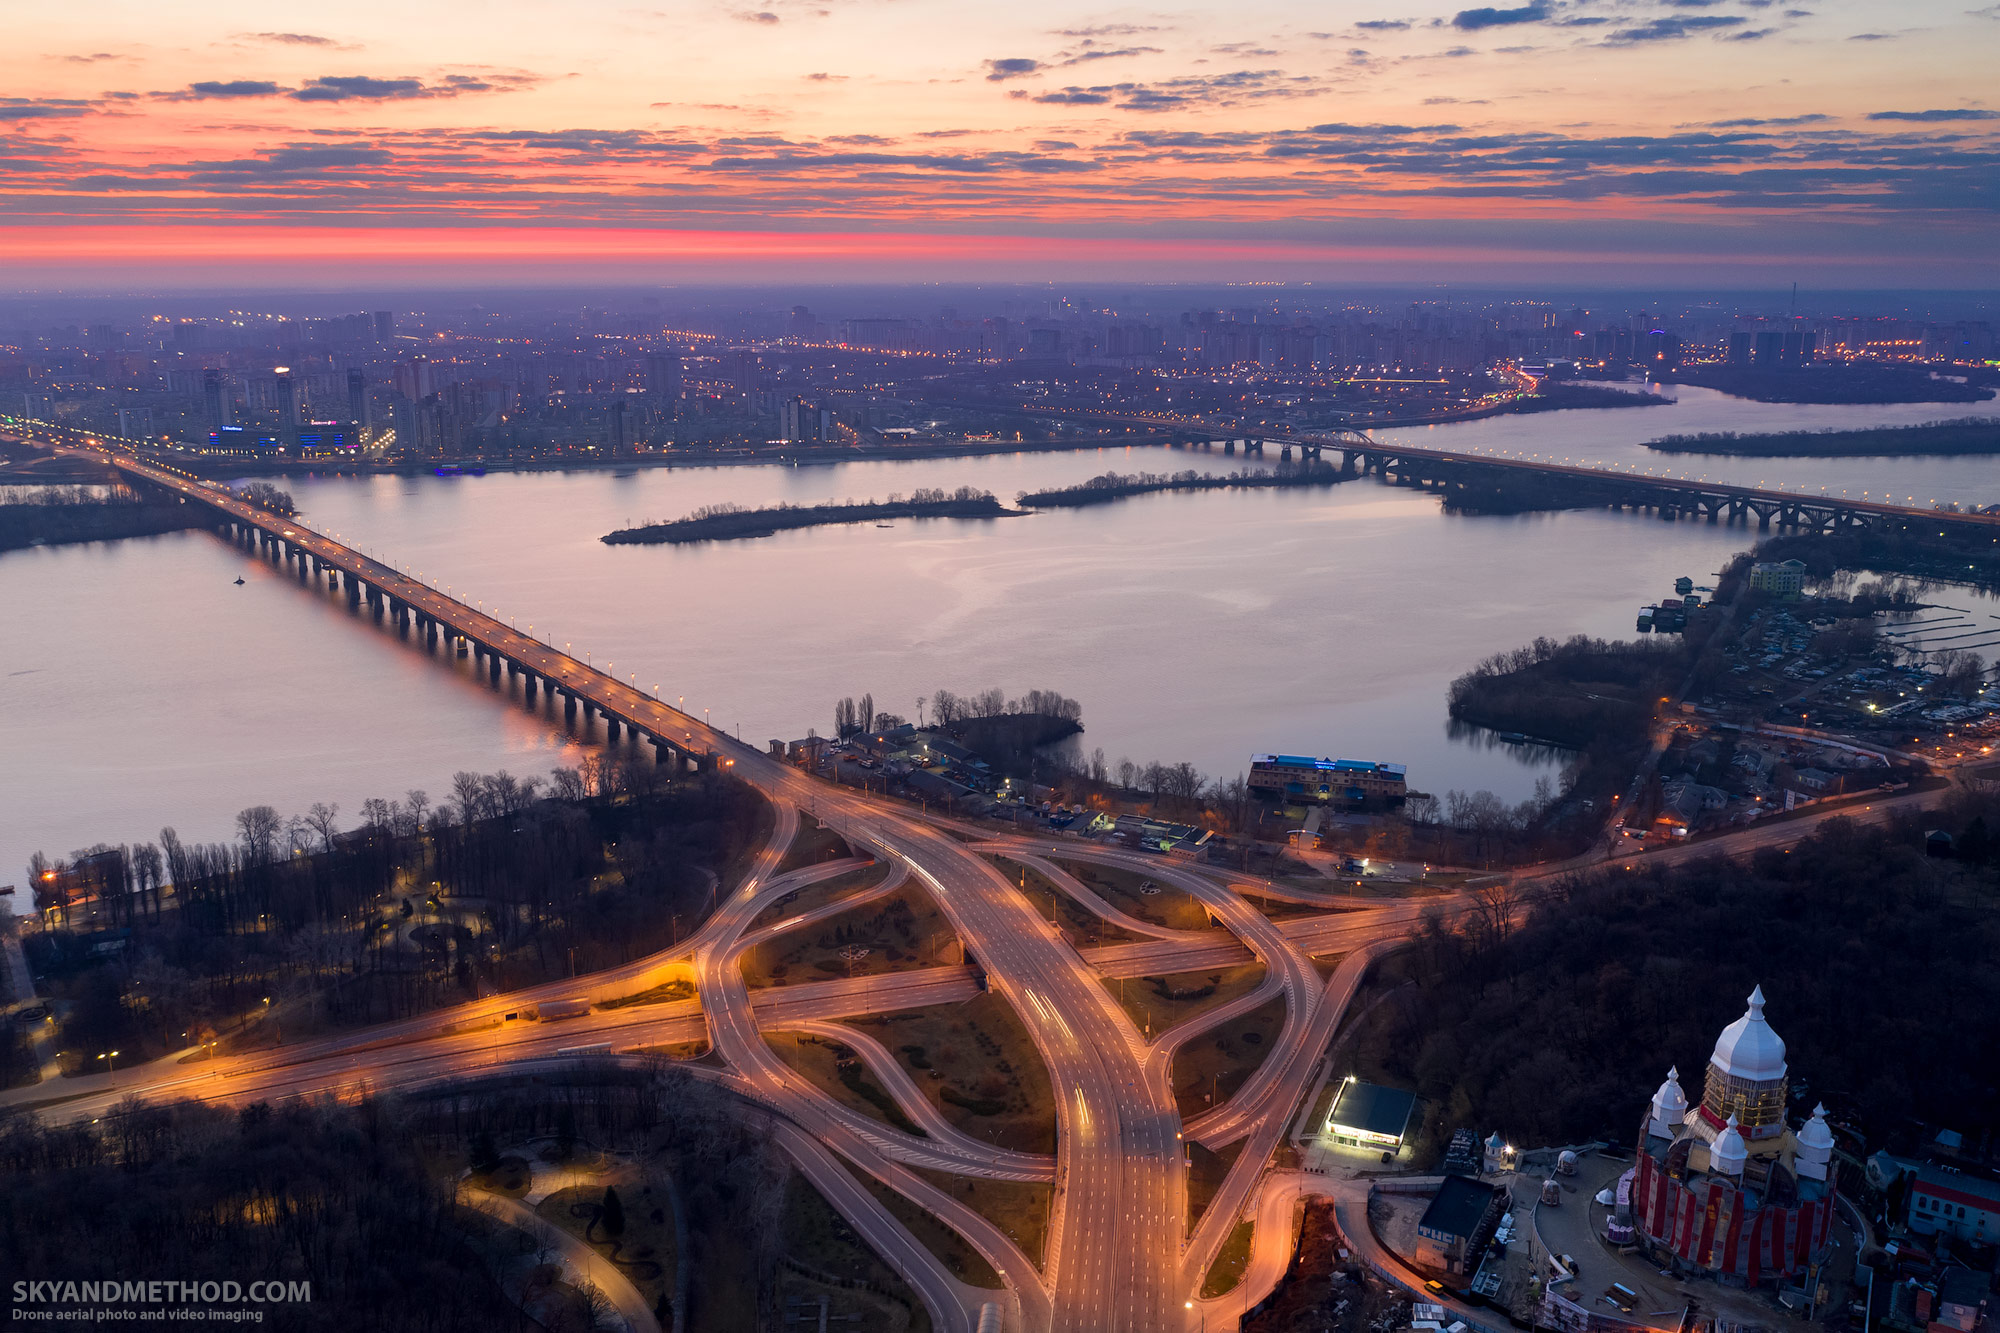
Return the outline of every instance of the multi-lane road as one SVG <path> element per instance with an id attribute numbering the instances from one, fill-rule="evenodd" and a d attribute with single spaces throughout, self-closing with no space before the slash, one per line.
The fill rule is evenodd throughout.
<path id="1" fill-rule="evenodd" d="M 670 950 L 591 977 L 562 981 L 337 1037 L 184 1064 L 166 1062 L 73 1081 L 53 1100 L 46 1089 L 17 1089 L 0 1099 L 62 1117 L 95 1117 L 127 1095 L 247 1101 L 449 1081 L 497 1068 L 541 1067 L 593 1048 L 620 1053 L 706 1038 L 727 1067 L 700 1071 L 752 1101 L 796 1163 L 925 1299 L 941 1329 L 969 1333 L 984 1302 L 999 1301 L 1018 1330 L 1160 1333 L 1234 1319 L 1229 1304 L 1195 1303 L 1205 1274 L 1240 1216 L 1277 1207 L 1261 1187 L 1277 1146 L 1321 1073 L 1322 1056 L 1373 960 L 1409 935 L 1422 905 L 1405 901 L 1277 921 L 1252 903 L 1253 890 L 1189 866 L 1088 843 L 977 833 L 978 843 L 881 798 L 822 784 L 592 666 L 299 523 L 169 469 L 119 455 L 110 461 L 130 475 L 275 536 L 646 734 L 728 768 L 771 800 L 779 815 L 762 855 L 695 934 Z M 1047 1064 L 1057 1128 L 1054 1158 L 1001 1150 L 955 1130 L 875 1042 L 837 1024 L 842 1018 L 968 999 L 984 979 L 1016 1012 Z M 751 990 L 739 961 L 759 941 L 912 884 L 933 898 L 977 963 Z M 1287 1018 L 1260 1065 L 1228 1102 L 1183 1124 L 1171 1084 L 1172 1055 L 1192 1037 L 1281 995 Z M 1104 980 L 1175 972 L 1256 958 L 1266 974 L 1252 993 L 1151 1037 L 1136 1030 Z M 829 1034 L 853 1046 L 922 1134 L 911 1134 L 851 1108 L 786 1066 L 764 1034 L 795 1029 Z M 1054 1197 L 1044 1254 L 1037 1265 L 999 1228 L 920 1172 L 1051 1183 Z M 1199 900 L 1216 926 L 1202 931 L 1168 930 L 1127 915 L 1077 881 L 1054 858 L 1138 869 Z M 802 808 L 811 808 L 856 854 L 881 864 L 882 879 L 770 924 L 755 924 L 787 895 L 857 867 L 857 858 L 779 874 Z M 1079 951 L 993 865 L 994 854 L 1027 864 L 1080 904 L 1141 939 Z M 1002 1277 L 1004 1294 L 964 1285 L 857 1178 L 856 1172 L 892 1189 L 958 1232 Z M 1244 1147 L 1198 1224 L 1189 1228 L 1186 1140 Z M 529 1012 L 560 1000 L 602 1002 L 678 979 L 690 984 L 694 999 L 596 1010 L 566 1019 L 530 1019 Z M 1343 958 L 1323 979 L 1314 956 Z"/>

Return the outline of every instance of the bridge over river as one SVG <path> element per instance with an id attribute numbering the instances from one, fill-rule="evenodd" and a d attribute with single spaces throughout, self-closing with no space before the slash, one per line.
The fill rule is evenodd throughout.
<path id="1" fill-rule="evenodd" d="M 1356 429 L 1278 432 L 1158 412 L 1135 412 L 1035 404 L 1005 404 L 1004 410 L 1041 418 L 1145 426 L 1163 441 L 1263 455 L 1274 444 L 1289 458 L 1295 450 L 1308 459 L 1339 455 L 1343 469 L 1377 476 L 1391 484 L 1417 486 L 1464 499 L 1510 497 L 1528 507 L 1607 507 L 1655 512 L 1664 518 L 1700 517 L 1815 532 L 1883 531 L 1983 533 L 2000 543 L 2000 505 L 1983 512 L 1966 512 L 1628 473 L 1605 468 L 1387 443 Z"/>
<path id="2" fill-rule="evenodd" d="M 345 589 L 350 607 L 368 606 L 377 618 L 391 618 L 404 634 L 421 634 L 431 650 L 472 656 L 496 686 L 504 676 L 519 679 L 525 703 L 534 706 L 541 691 L 562 699 L 566 719 L 574 722 L 580 708 L 586 724 L 601 714 L 609 743 L 651 743 L 660 762 L 698 768 L 734 765 L 727 752 L 739 746 L 738 741 L 627 683 L 393 568 L 281 514 L 247 502 L 226 487 L 121 454 L 106 452 L 99 455 L 126 477 L 212 511 L 212 527 L 246 550 L 295 565 L 299 581 Z"/>

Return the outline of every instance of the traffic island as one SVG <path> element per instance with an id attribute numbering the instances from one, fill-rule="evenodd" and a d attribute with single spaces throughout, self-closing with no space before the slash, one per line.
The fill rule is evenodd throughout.
<path id="1" fill-rule="evenodd" d="M 913 882 L 887 897 L 871 899 L 821 921 L 810 923 L 744 950 L 740 964 L 746 984 L 752 988 L 912 970 L 963 956 L 956 933 L 930 896 Z"/>
<path id="2" fill-rule="evenodd" d="M 1107 920 L 1063 891 L 1040 872 L 1003 857 L 991 856 L 990 860 L 1040 911 L 1044 903 L 1048 904 L 1066 938 L 1082 947 L 1094 945 L 1138 941 L 1147 938 Z"/>
<path id="3" fill-rule="evenodd" d="M 921 1243 L 960 1281 L 975 1287 L 998 1290 L 1005 1287 L 1004 1280 L 978 1250 L 956 1231 L 891 1187 L 857 1169 L 844 1158 L 839 1158 L 843 1166 Z"/>
<path id="4" fill-rule="evenodd" d="M 861 892 L 885 882 L 890 869 L 884 862 L 865 865 L 789 893 L 762 909 L 746 928 L 747 933 L 826 906 L 845 896 Z"/>
<path id="5" fill-rule="evenodd" d="M 848 845 L 841 837 L 822 825 L 814 816 L 802 812 L 799 816 L 799 829 L 780 861 L 775 873 L 782 874 L 818 863 L 851 855 Z"/>
<path id="6" fill-rule="evenodd" d="M 989 992 L 967 1001 L 846 1020 L 852 1026 L 866 1031 L 891 1050 L 919 1087 L 932 1094 L 936 1107 L 949 1123 L 968 1136 L 1007 1150 L 1048 1155 L 1055 1152 L 1056 1120 L 1053 1088 L 1039 1051 L 1018 1016 L 999 995 Z"/>
<path id="7" fill-rule="evenodd" d="M 1266 977 L 1265 965 L 1255 961 L 1235 966 L 1103 981 L 1107 990 L 1116 997 L 1135 1027 L 1155 1037 L 1182 1023 L 1189 1022 L 1256 989 Z"/>
<path id="8" fill-rule="evenodd" d="M 870 1072 L 857 1054 L 848 1047 L 806 1032 L 765 1032 L 765 1043 L 798 1075 L 841 1104 L 914 1137 L 928 1137 Z"/>
<path id="9" fill-rule="evenodd" d="M 1240 1155 L 1245 1141 L 1240 1139 L 1215 1152 L 1192 1140 L 1185 1140 L 1188 1163 L 1188 1201 L 1187 1234 L 1191 1236 Z"/>
<path id="10" fill-rule="evenodd" d="M 1200 1294 L 1204 1300 L 1217 1298 L 1232 1290 L 1241 1279 L 1250 1257 L 1254 1228 L 1254 1221 L 1242 1221 L 1234 1228 L 1218 1253 L 1205 1278 Z"/>
<path id="11" fill-rule="evenodd" d="M 1135 918 L 1168 929 L 1195 931 L 1207 929 L 1211 924 L 1206 907 L 1188 893 L 1166 886 L 1143 874 L 1122 867 L 1055 859 L 1056 864 L 1118 909 Z"/>
<path id="12" fill-rule="evenodd" d="M 1053 1202 L 1053 1184 L 1012 1181 L 972 1177 L 923 1168 L 912 1168 L 917 1174 L 964 1205 L 979 1213 L 1009 1237 L 1038 1269 L 1043 1267 Z"/>
<path id="13" fill-rule="evenodd" d="M 1286 999 L 1281 993 L 1253 1010 L 1189 1041 L 1175 1053 L 1170 1076 L 1179 1114 L 1184 1121 L 1226 1103 L 1266 1059 L 1286 1017 Z"/>

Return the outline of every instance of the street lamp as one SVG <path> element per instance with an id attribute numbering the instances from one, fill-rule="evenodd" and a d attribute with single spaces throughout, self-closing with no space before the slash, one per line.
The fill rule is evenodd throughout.
<path id="1" fill-rule="evenodd" d="M 96 1058 L 107 1062 L 107 1067 L 110 1086 L 115 1089 L 115 1059 L 121 1053 L 115 1049 L 107 1053 L 100 1053 Z"/>

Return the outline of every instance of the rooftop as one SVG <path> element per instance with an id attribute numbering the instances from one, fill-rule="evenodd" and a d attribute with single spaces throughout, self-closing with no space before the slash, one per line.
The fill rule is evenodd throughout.
<path id="1" fill-rule="evenodd" d="M 1417 1100 L 1414 1093 L 1351 1080 L 1344 1085 L 1335 1103 L 1330 1121 L 1337 1126 L 1397 1139 L 1403 1136 Z"/>
<path id="2" fill-rule="evenodd" d="M 1505 1194 L 1503 1187 L 1483 1183 L 1461 1176 L 1446 1176 L 1418 1223 L 1419 1231 L 1464 1239 L 1472 1238 L 1492 1207 L 1496 1198 Z"/>

